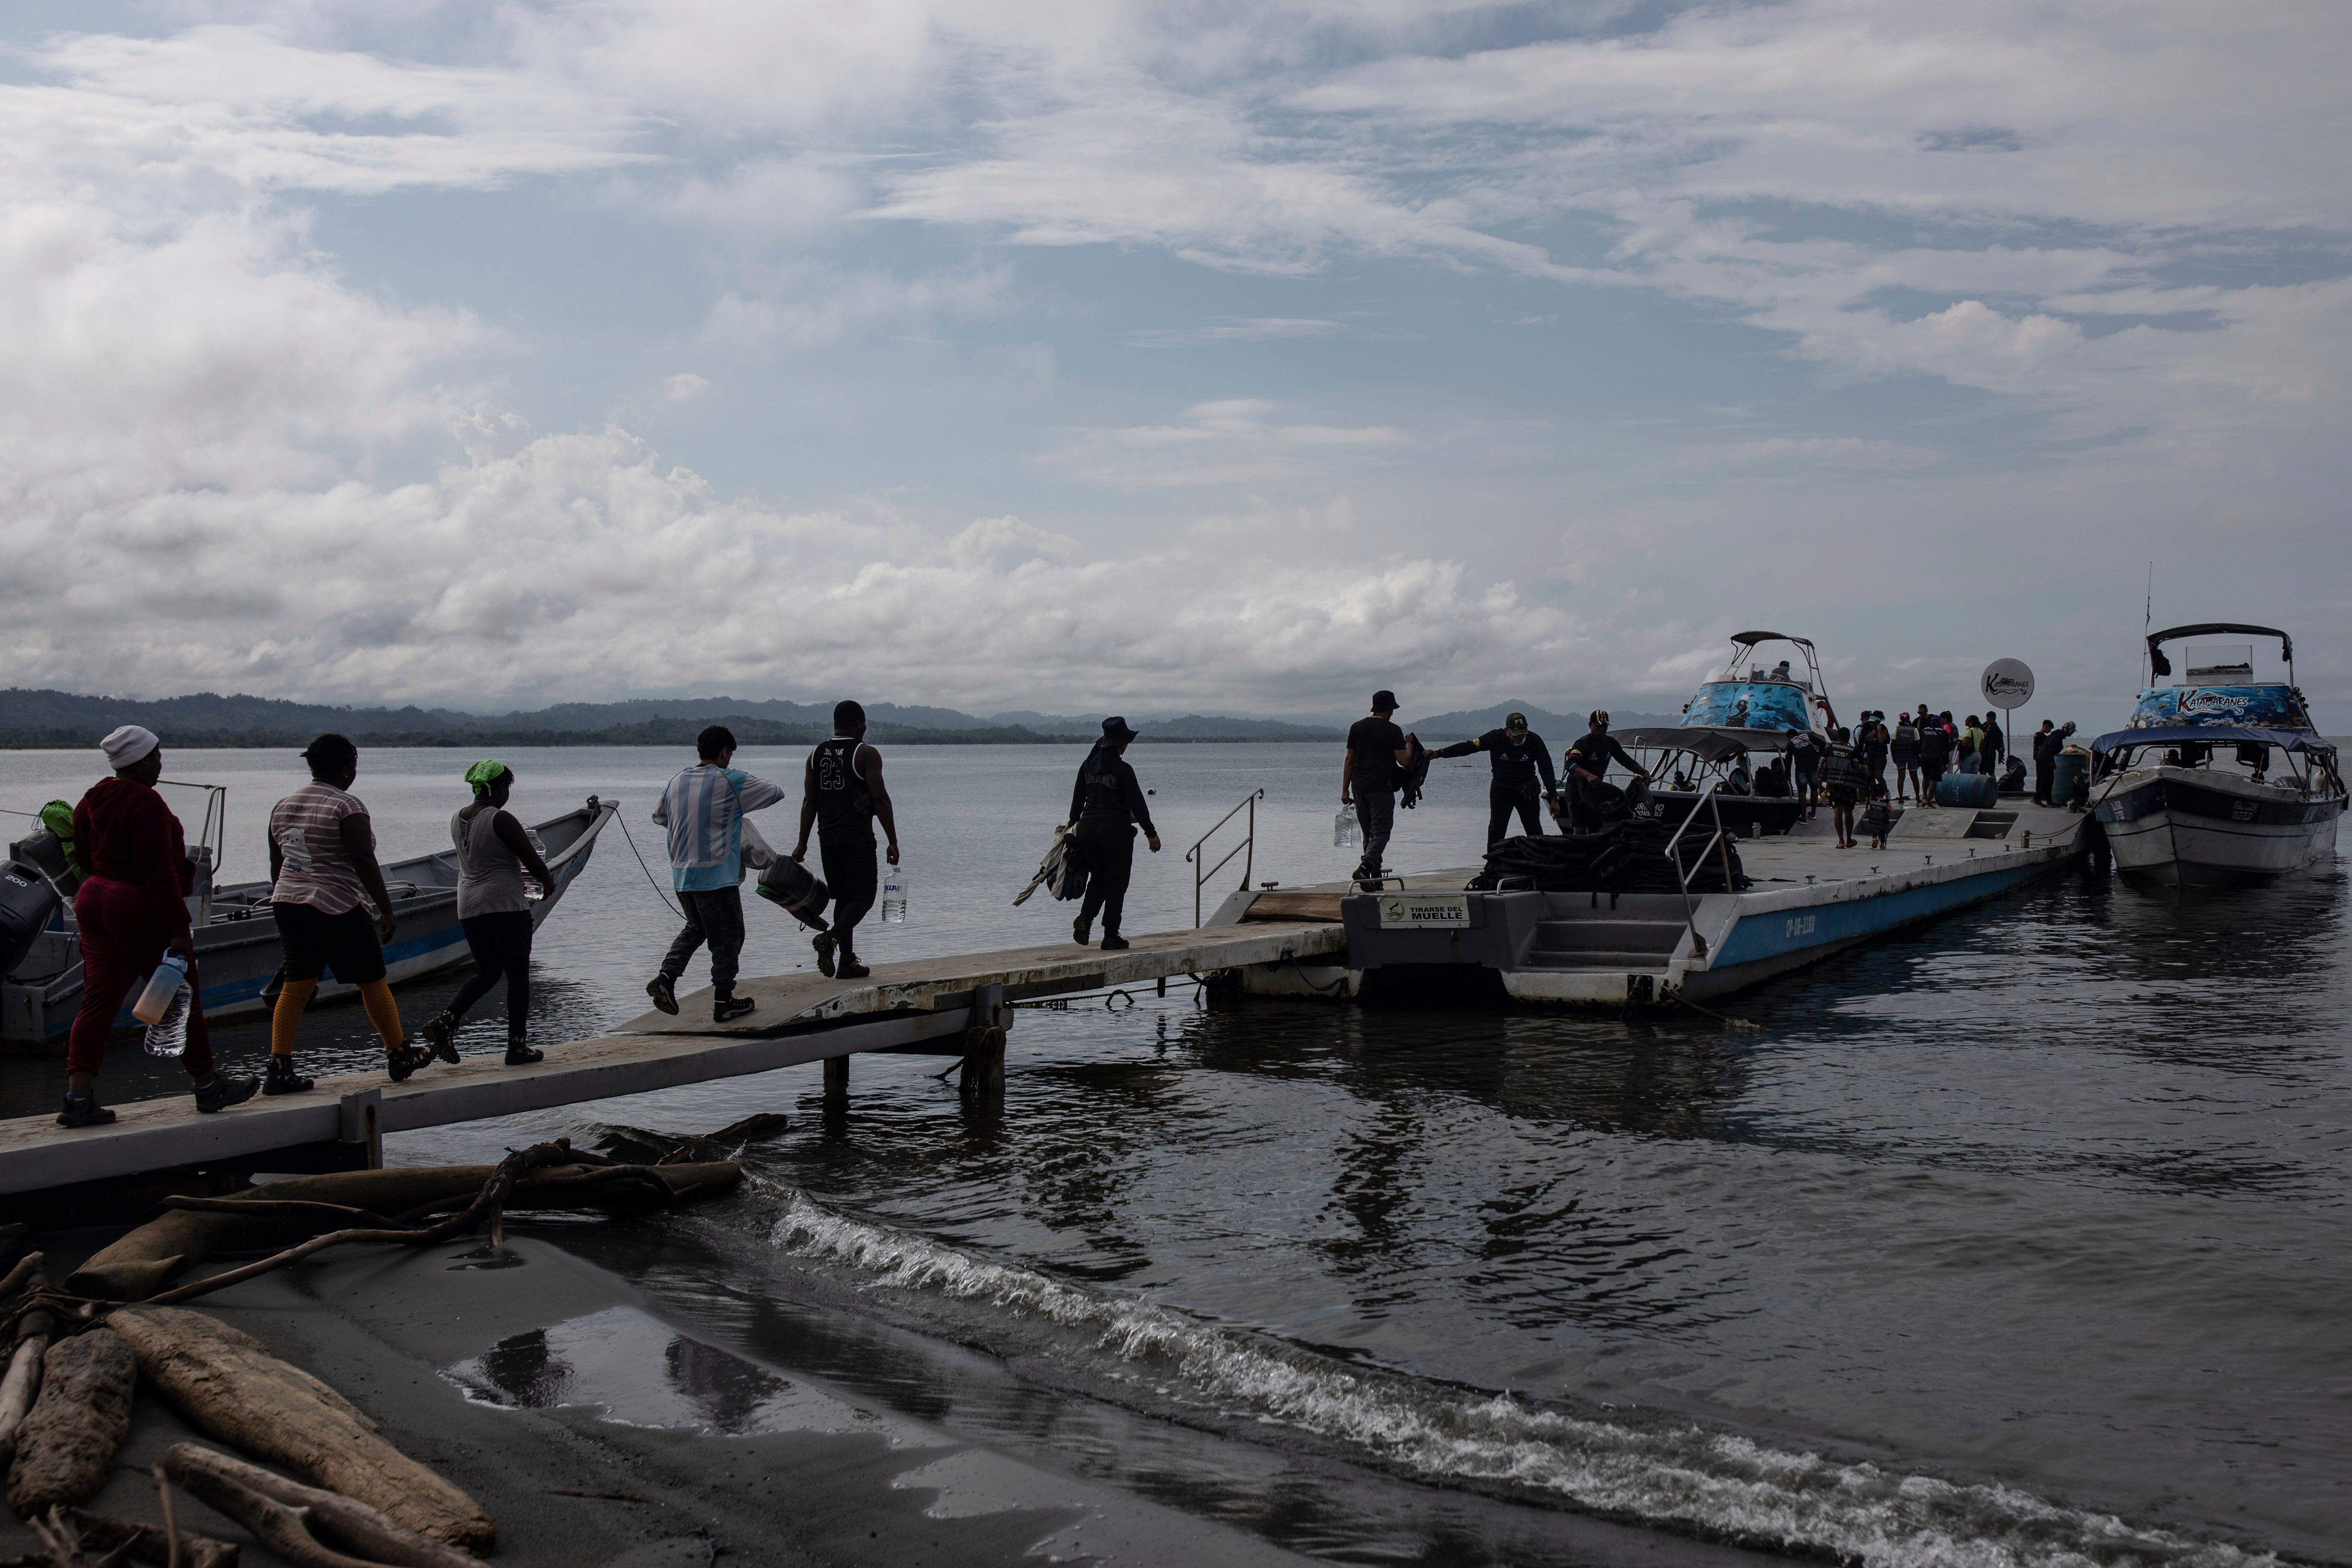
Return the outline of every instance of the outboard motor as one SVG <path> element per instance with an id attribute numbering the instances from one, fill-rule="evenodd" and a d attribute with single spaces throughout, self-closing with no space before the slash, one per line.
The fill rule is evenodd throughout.
<path id="1" fill-rule="evenodd" d="M 63 902 L 58 891 L 41 868 L 31 860 L 13 856 L 0 871 L 0 977 L 13 973 Z"/>

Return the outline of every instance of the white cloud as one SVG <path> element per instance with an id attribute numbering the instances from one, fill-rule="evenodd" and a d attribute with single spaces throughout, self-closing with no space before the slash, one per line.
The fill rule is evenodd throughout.
<path id="1" fill-rule="evenodd" d="M 681 373 L 665 378 L 662 384 L 665 394 L 670 400 L 678 402 L 688 401 L 699 396 L 710 384 L 707 378 L 692 373 Z"/>
<path id="2" fill-rule="evenodd" d="M 1139 330 L 1127 335 L 1126 342 L 1137 347 L 1171 347 L 1197 342 L 1263 342 L 1328 336 L 1345 331 L 1343 322 L 1321 318 L 1260 317 L 1245 318 L 1222 317 L 1188 328 Z"/>
<path id="3" fill-rule="evenodd" d="M 1387 426 L 1347 426 L 1274 422 L 1276 405 L 1264 399 L 1227 399 L 1199 404 L 1187 410 L 1184 423 L 1087 430 L 1076 433 L 1053 460 L 1094 483 L 1126 489 L 1143 489 L 1265 483 L 1321 476 L 1334 460 L 1352 452 L 1370 456 L 1411 444 L 1405 432 Z"/>
<path id="4" fill-rule="evenodd" d="M 944 542 L 896 521 L 860 531 L 836 513 L 788 513 L 724 498 L 615 428 L 595 436 L 541 437 L 514 452 L 445 469 L 434 481 L 384 489 L 350 482 L 321 491 L 173 491 L 21 525 L 13 542 L 54 570 L 0 584 L 0 655 L 22 683 L 226 689 L 482 704 L 656 689 L 793 690 L 848 683 L 899 697 L 991 706 L 1072 691 L 1076 670 L 1088 696 L 1181 703 L 1236 691 L 1283 689 L 1293 706 L 1338 699 L 1370 665 L 1433 684 L 1502 656 L 1537 657 L 1570 629 L 1563 616 L 1522 605 L 1507 584 L 1473 587 L 1459 563 L 1400 558 L 1310 566 L 1171 549 L 1131 559 L 1090 559 L 1076 542 L 1012 518 L 981 519 Z"/>

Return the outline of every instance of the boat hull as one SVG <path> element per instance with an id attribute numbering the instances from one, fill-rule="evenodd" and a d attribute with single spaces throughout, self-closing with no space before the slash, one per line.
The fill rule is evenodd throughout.
<path id="1" fill-rule="evenodd" d="M 281 961 L 280 941 L 264 882 L 216 889 L 207 920 L 194 929 L 195 967 L 206 1017 L 220 1020 L 256 1014 Z M 395 931 L 383 949 L 387 979 L 395 985 L 467 963 L 471 955 L 456 912 L 456 858 L 453 849 L 383 867 L 393 902 Z M 82 989 L 78 938 L 69 924 L 44 932 L 0 992 L 0 1039 L 14 1048 L 54 1048 L 61 1044 L 80 1005 Z M 555 884 L 531 907 L 534 929 L 543 922 L 589 863 L 596 837 L 618 806 L 592 796 L 586 806 L 533 827 L 545 844 Z M 356 994 L 359 987 L 335 979 L 330 972 L 313 996 L 326 1002 Z M 126 1004 L 115 1018 L 117 1030 L 138 1027 Z"/>
<path id="2" fill-rule="evenodd" d="M 2258 881 L 2296 870 L 2333 855 L 2346 801 L 2341 795 L 2315 797 L 2209 770 L 2162 766 L 2126 772 L 2104 785 L 2092 809 L 2105 832 L 2116 871 L 2167 886 L 2229 886 Z"/>

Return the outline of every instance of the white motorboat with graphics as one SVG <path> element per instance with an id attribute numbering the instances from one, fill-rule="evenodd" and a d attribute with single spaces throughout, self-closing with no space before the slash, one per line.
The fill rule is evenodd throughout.
<path id="1" fill-rule="evenodd" d="M 2333 855 L 2347 795 L 2335 746 L 2316 733 L 2294 677 L 2292 638 L 2273 627 L 2206 622 L 2152 633 L 2147 637 L 2148 680 L 2125 729 L 2097 737 L 2092 743 L 2097 776 L 2089 793 L 2092 811 L 2105 835 L 2117 870 L 2168 885 L 2221 885 L 2255 880 L 2291 871 Z M 2173 672 L 2164 644 L 2213 636 L 2277 638 L 2285 681 L 2255 681 L 2251 643 L 2190 647 L 2183 677 L 2168 688 L 2155 683 Z"/>

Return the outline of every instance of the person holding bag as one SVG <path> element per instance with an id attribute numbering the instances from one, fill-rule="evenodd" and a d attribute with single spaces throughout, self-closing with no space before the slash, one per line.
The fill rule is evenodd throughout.
<path id="1" fill-rule="evenodd" d="M 667 828 L 674 883 L 687 922 L 666 953 L 658 973 L 646 987 L 658 1010 L 674 1016 L 680 1011 L 674 989 L 696 951 L 707 942 L 709 947 L 714 1022 L 726 1023 L 754 1011 L 754 1001 L 734 995 L 745 931 L 740 894 L 744 816 L 782 800 L 782 787 L 729 765 L 738 747 L 734 735 L 723 726 L 711 725 L 697 735 L 698 763 L 673 775 L 651 818 Z"/>

